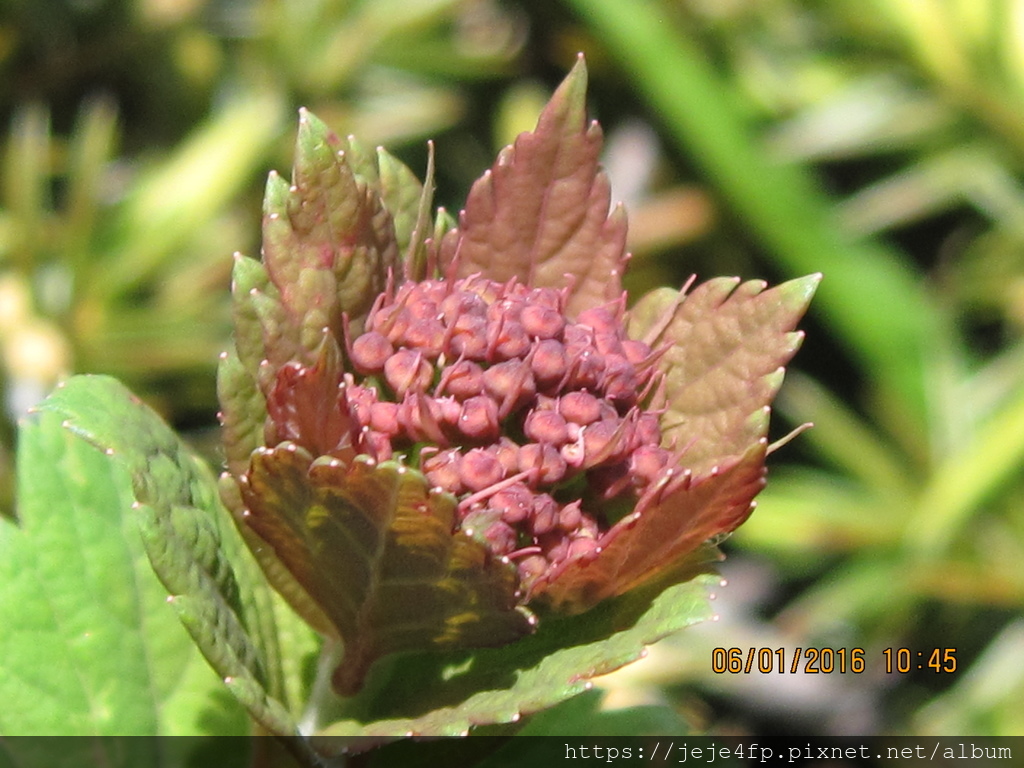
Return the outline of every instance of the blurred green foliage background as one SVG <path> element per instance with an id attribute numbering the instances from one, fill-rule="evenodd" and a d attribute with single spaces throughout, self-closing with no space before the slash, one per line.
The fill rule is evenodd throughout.
<path id="1" fill-rule="evenodd" d="M 262 185 L 269 168 L 288 169 L 297 108 L 306 105 L 337 130 L 389 148 L 422 174 L 428 136 L 436 139 L 439 202 L 455 209 L 498 148 L 531 126 L 547 94 L 584 50 L 591 70 L 591 110 L 607 130 L 606 166 L 631 215 L 632 291 L 722 274 L 781 279 L 820 270 L 826 276 L 805 326 L 809 336 L 778 402 L 777 434 L 810 420 L 817 426 L 773 456 L 770 484 L 751 520 L 729 541 L 720 621 L 664 641 L 645 661 L 607 679 L 605 704 L 669 703 L 700 733 L 1024 734 L 1024 252 L 1024 3 L 1019 0 L 113 0 L 3 0 L 0 9 L 0 384 L 0 509 L 11 513 L 14 421 L 70 372 L 111 372 L 215 456 L 214 364 L 229 338 L 228 285 L 232 250 L 257 253 Z M 721 647 L 864 647 L 864 674 L 720 675 L 711 670 L 711 649 Z M 956 648 L 957 670 L 885 674 L 882 648 Z"/>

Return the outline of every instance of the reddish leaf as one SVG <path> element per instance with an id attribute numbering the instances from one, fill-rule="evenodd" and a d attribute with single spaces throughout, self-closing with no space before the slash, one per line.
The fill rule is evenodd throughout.
<path id="1" fill-rule="evenodd" d="M 629 336 L 667 347 L 658 365 L 665 375 L 666 411 L 662 418 L 663 444 L 675 443 L 683 452 L 681 464 L 697 477 L 729 458 L 742 455 L 767 433 L 769 405 L 782 382 L 785 365 L 799 347 L 804 334 L 794 331 L 821 277 L 813 274 L 766 290 L 764 281 L 741 282 L 736 278 L 717 278 L 704 283 L 685 296 L 666 289 L 644 296 L 630 315 Z"/>
<path id="2" fill-rule="evenodd" d="M 740 458 L 699 478 L 685 476 L 672 482 L 664 492 L 647 498 L 601 537 L 597 554 L 569 561 L 546 575 L 533 586 L 533 593 L 559 611 L 577 613 L 587 610 L 601 601 L 638 587 L 682 566 L 709 539 L 734 530 L 752 511 L 752 500 L 764 485 L 765 440 L 761 440 Z"/>
<path id="3" fill-rule="evenodd" d="M 585 113 L 586 69 L 582 57 L 542 112 L 535 132 L 521 134 L 513 145 L 504 149 L 491 169 L 473 185 L 457 229 L 448 233 L 441 242 L 440 261 L 443 269 L 454 261 L 460 278 L 480 271 L 492 280 L 503 282 L 514 276 L 529 285 L 561 287 L 568 284 L 572 286 L 567 309 L 571 317 L 586 308 L 618 298 L 625 259 L 626 218 L 620 206 L 609 215 L 610 185 L 598 162 L 603 135 L 596 121 L 587 126 Z"/>
<path id="4" fill-rule="evenodd" d="M 314 460 L 310 454 L 290 442 L 274 448 L 257 451 L 240 489 L 247 511 L 243 523 L 271 549 L 330 622 L 334 634 L 344 641 L 345 655 L 333 681 L 339 693 L 350 696 L 359 690 L 371 664 L 379 657 L 399 651 L 503 645 L 533 631 L 529 616 L 517 606 L 515 569 L 491 556 L 485 547 L 462 533 L 452 533 L 456 508 L 452 497 L 432 492 L 421 474 L 391 461 L 378 465 L 361 458 L 348 465 L 333 459 Z"/>

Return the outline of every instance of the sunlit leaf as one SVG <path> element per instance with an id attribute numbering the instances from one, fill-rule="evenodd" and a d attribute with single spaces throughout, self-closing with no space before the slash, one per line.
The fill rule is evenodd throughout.
<path id="1" fill-rule="evenodd" d="M 167 604 L 167 593 L 151 569 L 137 523 L 129 477 L 117 462 L 65 428 L 61 415 L 44 412 L 22 422 L 19 438 L 18 475 L 18 523 L 0 517 L 0 698 L 0 733 L 6 735 L 124 735 L 245 734 L 248 727 L 242 709 L 230 699 Z M 115 749 L 107 754 L 108 765 L 133 765 L 129 759 L 155 761 L 161 746 L 155 742 L 127 756 Z M 90 749 L 105 753 L 103 744 L 93 743 Z"/>
<path id="2" fill-rule="evenodd" d="M 596 122 L 587 125 L 585 103 L 587 79 L 585 66 L 581 58 L 543 111 L 534 132 L 521 134 L 513 145 L 504 149 L 491 169 L 472 187 L 457 230 L 448 234 L 441 243 L 441 264 L 456 263 L 458 277 L 480 272 L 501 283 L 515 276 L 522 282 L 538 286 L 571 287 L 567 310 L 570 316 L 590 306 L 619 298 L 624 260 L 626 225 L 624 210 L 617 208 L 609 215 L 611 185 L 598 163 L 603 134 Z"/>
<path id="3" fill-rule="evenodd" d="M 135 499 L 131 512 L 154 570 L 170 594 L 165 600 L 171 604 L 203 654 L 250 714 L 268 731 L 286 736 L 297 732 L 287 707 L 276 698 L 284 691 L 278 654 L 289 650 L 277 647 L 271 594 L 219 501 L 214 477 L 159 417 L 115 380 L 95 375 L 71 378 L 39 406 L 41 411 L 60 415 L 66 428 L 101 450 L 129 474 Z"/>
<path id="4" fill-rule="evenodd" d="M 727 458 L 740 456 L 767 433 L 768 407 L 781 384 L 785 365 L 798 348 L 804 334 L 793 330 L 804 313 L 821 275 L 811 275 L 768 289 L 762 281 L 741 282 L 737 279 L 717 278 L 701 284 L 684 296 L 665 289 L 642 298 L 631 314 L 629 336 L 649 340 L 653 346 L 668 345 L 658 364 L 665 375 L 666 411 L 662 418 L 663 443 L 676 443 L 682 450 L 682 465 L 699 477 Z"/>
<path id="5" fill-rule="evenodd" d="M 334 686 L 345 696 L 358 692 L 371 664 L 379 657 L 396 651 L 497 645 L 512 641 L 533 630 L 527 614 L 516 607 L 514 569 L 492 556 L 482 544 L 461 533 L 453 534 L 455 507 L 452 497 L 432 492 L 422 475 L 395 463 L 376 465 L 359 458 L 350 467 L 335 459 L 317 459 L 291 442 L 257 452 L 241 487 L 247 511 L 243 522 L 267 544 L 328 618 L 336 635 L 344 641 L 345 655 L 334 677 Z"/>

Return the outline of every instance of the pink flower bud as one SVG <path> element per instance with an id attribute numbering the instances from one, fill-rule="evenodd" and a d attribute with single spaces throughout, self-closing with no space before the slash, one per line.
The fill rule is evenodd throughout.
<path id="1" fill-rule="evenodd" d="M 560 337 L 565 327 L 565 319 L 562 313 L 553 308 L 538 304 L 528 304 L 523 309 L 520 315 L 520 322 L 526 333 L 535 338 L 543 340 L 550 339 L 556 339 Z"/>
<path id="2" fill-rule="evenodd" d="M 384 371 L 385 380 L 397 397 L 403 397 L 408 391 L 425 390 L 429 385 L 433 376 L 433 369 L 420 352 L 406 349 L 400 349 L 385 362 Z"/>
<path id="3" fill-rule="evenodd" d="M 658 418 L 655 414 L 648 412 L 642 412 L 636 419 L 634 426 L 634 438 L 638 445 L 659 445 L 661 440 L 661 430 Z"/>
<path id="4" fill-rule="evenodd" d="M 531 345 L 530 338 L 519 322 L 504 316 L 495 321 L 489 321 L 487 325 L 487 346 L 489 359 L 496 360 L 507 360 L 524 357 L 529 350 Z"/>
<path id="5" fill-rule="evenodd" d="M 539 384 L 545 387 L 552 384 L 556 384 L 564 378 L 568 369 L 569 361 L 565 348 L 561 343 L 553 339 L 546 339 L 538 342 L 534 347 L 532 356 L 530 360 L 531 368 Z"/>
<path id="6" fill-rule="evenodd" d="M 464 491 L 459 472 L 461 456 L 459 449 L 448 449 L 426 457 L 422 463 L 422 468 L 428 480 L 435 486 L 456 495 L 460 495 Z"/>
<path id="7" fill-rule="evenodd" d="M 390 341 L 383 335 L 376 331 L 370 331 L 360 336 L 353 341 L 350 356 L 350 360 L 358 371 L 364 374 L 377 373 L 382 370 L 387 360 L 393 354 L 394 349 Z"/>
<path id="8" fill-rule="evenodd" d="M 524 435 L 535 442 L 552 444 L 558 448 L 568 440 L 568 431 L 565 419 L 558 412 L 551 410 L 533 410 L 527 415 L 524 425 Z"/>
<path id="9" fill-rule="evenodd" d="M 502 466 L 507 477 L 518 472 L 518 461 L 519 445 L 506 436 L 502 436 L 498 438 L 498 442 L 493 445 L 492 449 Z"/>
<path id="10" fill-rule="evenodd" d="M 568 385 L 574 388 L 597 390 L 604 370 L 604 360 L 601 354 L 591 347 L 580 350 L 571 347 L 567 347 L 569 358 L 569 374 Z"/>
<path id="11" fill-rule="evenodd" d="M 594 344 L 598 352 L 603 355 L 616 354 L 624 357 L 624 350 L 621 343 L 620 333 L 614 332 L 596 331 L 594 337 Z"/>
<path id="12" fill-rule="evenodd" d="M 583 536 L 572 539 L 569 543 L 569 549 L 567 557 L 573 559 L 586 556 L 595 552 L 598 548 L 598 543 L 594 538 Z"/>
<path id="13" fill-rule="evenodd" d="M 601 417 L 601 409 L 599 399 L 588 392 L 578 391 L 580 392 L 569 392 L 558 399 L 558 411 L 563 417 L 567 421 L 582 425 L 590 424 Z"/>
<path id="14" fill-rule="evenodd" d="M 635 482 L 642 487 L 651 484 L 659 478 L 670 459 L 670 455 L 667 450 L 656 445 L 647 445 L 640 446 L 629 455 L 629 471 Z"/>
<path id="15" fill-rule="evenodd" d="M 439 446 L 447 445 L 448 441 L 440 426 L 441 414 L 440 407 L 435 399 L 427 395 L 417 392 L 408 392 L 398 406 L 397 419 L 411 440 L 417 442 L 428 440 Z"/>
<path id="16" fill-rule="evenodd" d="M 500 556 L 512 552 L 515 548 L 517 541 L 517 535 L 514 529 L 502 520 L 500 513 L 493 509 L 473 510 L 463 518 L 461 529 L 467 534 L 487 544 L 491 551 Z"/>
<path id="17" fill-rule="evenodd" d="M 640 379 L 634 366 L 623 356 L 615 354 L 605 355 L 605 367 L 599 383 L 599 387 L 606 397 L 619 403 L 630 405 L 635 403 L 640 387 Z"/>
<path id="18" fill-rule="evenodd" d="M 364 427 L 361 431 L 358 440 L 359 448 L 359 452 L 373 457 L 377 462 L 386 461 L 392 458 L 393 454 L 391 442 L 389 436 Z"/>
<path id="19" fill-rule="evenodd" d="M 460 360 L 444 370 L 438 387 L 438 392 L 443 391 L 447 392 L 459 400 L 464 400 L 473 396 L 483 394 L 483 371 L 477 363 L 467 360 Z"/>
<path id="20" fill-rule="evenodd" d="M 396 342 L 405 332 L 410 322 L 411 318 L 407 310 L 402 305 L 395 305 L 375 312 L 371 322 L 371 330 L 378 332 L 385 336 L 392 342 Z"/>
<path id="21" fill-rule="evenodd" d="M 542 554 L 532 554 L 518 561 L 517 566 L 520 579 L 522 584 L 528 586 L 546 573 L 550 566 L 548 561 Z"/>
<path id="22" fill-rule="evenodd" d="M 449 344 L 450 351 L 454 357 L 463 356 L 470 360 L 486 360 L 488 350 L 487 323 L 482 317 L 467 314 L 458 316 L 454 323 Z"/>
<path id="23" fill-rule="evenodd" d="M 350 385 L 345 388 L 345 395 L 349 411 L 359 426 L 364 427 L 371 423 L 371 409 L 376 400 L 373 390 L 367 387 L 356 385 Z"/>
<path id="24" fill-rule="evenodd" d="M 580 524 L 582 517 L 581 503 L 578 499 L 564 506 L 559 512 L 558 527 L 565 532 L 570 532 L 576 530 Z"/>
<path id="25" fill-rule="evenodd" d="M 584 460 L 582 465 L 586 468 L 593 467 L 606 462 L 613 462 L 621 458 L 627 445 L 624 436 L 626 424 L 620 419 L 603 419 L 587 426 L 581 435 L 584 443 Z"/>
<path id="26" fill-rule="evenodd" d="M 415 319 L 410 323 L 403 336 L 401 343 L 408 348 L 420 351 L 429 359 L 436 359 L 443 349 L 445 340 L 445 329 L 441 322 L 434 318 L 427 318 L 423 319 Z"/>
<path id="27" fill-rule="evenodd" d="M 393 437 L 397 436 L 401 431 L 401 426 L 398 419 L 398 404 L 392 402 L 382 401 L 380 402 L 374 402 L 370 407 L 370 413 L 369 426 L 375 430 Z"/>
<path id="28" fill-rule="evenodd" d="M 515 483 L 495 493 L 490 500 L 491 508 L 499 511 L 504 521 L 510 524 L 516 524 L 521 522 L 534 512 L 533 494 L 523 483 Z"/>
<path id="29" fill-rule="evenodd" d="M 462 316 L 475 316 L 479 318 L 485 317 L 487 307 L 484 301 L 476 294 L 460 290 L 452 292 L 441 301 L 439 308 L 445 323 L 449 326 L 454 325 L 457 319 Z"/>
<path id="30" fill-rule="evenodd" d="M 540 494 L 535 498 L 533 515 L 529 521 L 533 536 L 542 536 L 555 529 L 558 519 L 559 510 L 558 505 L 549 494 Z"/>
<path id="31" fill-rule="evenodd" d="M 551 485 L 557 483 L 565 477 L 567 465 L 557 448 L 549 444 L 535 443 L 529 443 L 520 447 L 518 458 L 518 471 L 530 473 L 530 481 L 539 484 Z"/>
<path id="32" fill-rule="evenodd" d="M 459 464 L 459 477 L 465 487 L 471 491 L 480 491 L 499 482 L 503 477 L 503 468 L 494 453 L 482 448 L 474 448 L 467 452 L 462 458 Z"/>
<path id="33" fill-rule="evenodd" d="M 641 341 L 637 340 L 626 339 L 621 342 L 624 356 L 632 363 L 636 365 L 647 360 L 650 356 L 652 351 L 648 345 Z"/>
<path id="34" fill-rule="evenodd" d="M 436 320 L 440 312 L 438 305 L 433 301 L 425 296 L 421 295 L 414 295 L 416 296 L 407 302 L 406 306 L 413 320 Z M 418 290 L 416 294 L 421 293 Z"/>
<path id="35" fill-rule="evenodd" d="M 498 405 L 489 397 L 480 395 L 468 398 L 462 405 L 461 412 L 457 424 L 459 431 L 468 438 L 475 441 L 493 440 L 498 436 L 500 429 L 498 417 Z"/>
<path id="36" fill-rule="evenodd" d="M 591 328 L 596 332 L 602 332 L 615 333 L 619 331 L 621 327 L 621 323 L 614 313 L 606 307 L 602 306 L 588 308 L 577 315 L 576 321 L 578 324 L 587 326 Z"/>
<path id="37" fill-rule="evenodd" d="M 536 386 L 530 366 L 524 360 L 509 360 L 491 366 L 483 372 L 484 389 L 499 403 L 499 414 L 503 417 L 524 405 L 536 394 Z"/>

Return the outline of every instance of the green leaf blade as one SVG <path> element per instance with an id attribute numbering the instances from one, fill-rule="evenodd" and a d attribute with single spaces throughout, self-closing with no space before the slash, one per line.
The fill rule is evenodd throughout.
<path id="1" fill-rule="evenodd" d="M 205 715 L 218 708 L 224 713 L 218 723 L 236 733 L 243 733 L 246 725 L 239 709 L 223 701 L 221 683 L 208 668 L 166 604 L 166 593 L 152 571 L 130 511 L 131 495 L 127 476 L 109 458 L 66 430 L 62 418 L 49 412 L 22 422 L 19 445 L 19 525 L 0 520 L 0 660 L 0 699 L 6 702 L 0 715 L 0 733 L 7 735 L 163 735 L 204 733 Z"/>
<path id="2" fill-rule="evenodd" d="M 135 500 L 130 506 L 150 563 L 163 585 L 163 601 L 176 609 L 191 637 L 222 680 L 231 680 L 249 714 L 270 732 L 288 736 L 298 731 L 286 707 L 276 698 L 283 691 L 269 588 L 219 501 L 216 481 L 164 422 L 115 380 L 97 375 L 71 378 L 39 406 L 40 411 L 61 417 L 64 428 L 81 436 L 127 470 L 131 478 Z"/>

